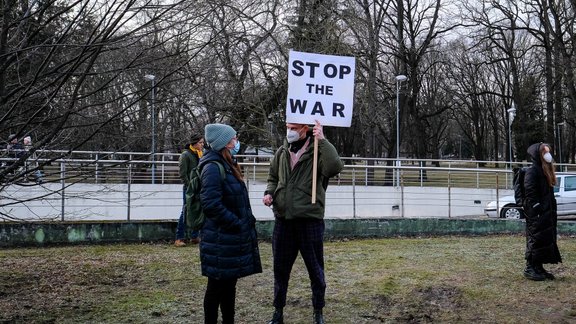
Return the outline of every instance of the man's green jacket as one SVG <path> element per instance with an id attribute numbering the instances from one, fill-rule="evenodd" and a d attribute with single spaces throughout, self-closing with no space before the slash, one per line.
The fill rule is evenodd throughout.
<path id="1" fill-rule="evenodd" d="M 319 140 L 318 145 L 317 183 L 316 188 L 316 204 L 311 204 L 313 162 L 314 138 L 310 136 L 310 143 L 306 151 L 302 155 L 292 171 L 290 167 L 290 161 L 289 144 L 285 141 L 284 145 L 278 149 L 271 163 L 266 193 L 273 195 L 273 207 L 275 217 L 289 220 L 293 219 L 310 218 L 323 219 L 325 210 L 325 196 L 328 179 L 340 173 L 344 165 L 333 145 L 326 139 Z"/>

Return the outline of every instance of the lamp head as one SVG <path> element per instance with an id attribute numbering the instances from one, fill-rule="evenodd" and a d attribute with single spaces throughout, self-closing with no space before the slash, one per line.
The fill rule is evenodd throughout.
<path id="1" fill-rule="evenodd" d="M 394 78 L 396 78 L 396 81 L 401 82 L 406 81 L 408 79 L 406 75 L 398 75 Z"/>
<path id="2" fill-rule="evenodd" d="M 143 77 L 146 79 L 150 81 L 156 80 L 155 79 L 155 75 L 149 74 L 147 74 Z"/>

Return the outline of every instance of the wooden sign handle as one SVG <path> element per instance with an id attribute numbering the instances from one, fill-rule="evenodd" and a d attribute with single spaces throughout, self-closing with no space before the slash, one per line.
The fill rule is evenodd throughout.
<path id="1" fill-rule="evenodd" d="M 313 162 L 312 181 L 312 194 L 311 203 L 314 204 L 316 203 L 316 196 L 317 178 L 317 174 L 318 146 L 318 139 L 319 138 L 315 137 L 314 142 Z"/>

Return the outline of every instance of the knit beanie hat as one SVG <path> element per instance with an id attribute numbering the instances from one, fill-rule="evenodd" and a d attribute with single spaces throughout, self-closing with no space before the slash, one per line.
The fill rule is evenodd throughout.
<path id="1" fill-rule="evenodd" d="M 217 124 L 209 124 L 205 126 L 205 137 L 206 141 L 211 148 L 216 151 L 219 151 L 224 148 L 233 137 L 236 136 L 236 132 L 231 126 L 223 124 L 215 123 Z"/>

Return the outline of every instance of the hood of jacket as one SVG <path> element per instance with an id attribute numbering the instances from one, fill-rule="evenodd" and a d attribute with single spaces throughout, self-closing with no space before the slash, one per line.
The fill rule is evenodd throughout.
<path id="1" fill-rule="evenodd" d="M 544 144 L 542 143 L 536 143 L 531 145 L 530 145 L 527 150 L 528 155 L 529 155 L 532 160 L 532 162 L 538 165 L 541 165 L 540 150 L 540 146 Z"/>

